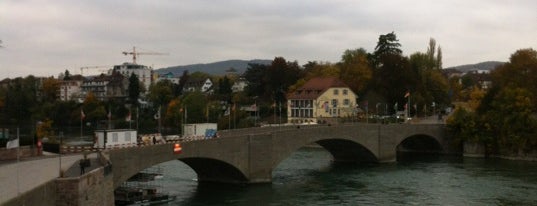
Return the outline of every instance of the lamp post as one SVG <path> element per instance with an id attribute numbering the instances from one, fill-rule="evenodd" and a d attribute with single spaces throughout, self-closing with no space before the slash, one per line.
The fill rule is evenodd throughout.
<path id="1" fill-rule="evenodd" d="M 257 110 L 257 97 L 259 96 L 255 96 L 253 97 L 254 101 L 254 127 L 256 127 L 257 123 L 257 114 L 258 116 L 257 112 L 258 108 Z"/>
<path id="2" fill-rule="evenodd" d="M 59 153 L 58 158 L 59 156 L 59 177 L 63 177 L 62 171 L 61 156 L 62 151 L 61 150 L 62 148 L 63 132 L 59 132 L 60 143 L 59 146 Z"/>

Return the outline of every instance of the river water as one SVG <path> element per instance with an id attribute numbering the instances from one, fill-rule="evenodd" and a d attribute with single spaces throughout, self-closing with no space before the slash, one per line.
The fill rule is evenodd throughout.
<path id="1" fill-rule="evenodd" d="M 305 148 L 296 152 L 277 167 L 273 172 L 273 182 L 268 184 L 244 185 L 212 184 L 198 184 L 194 170 L 179 161 L 171 161 L 157 165 L 163 172 L 164 177 L 155 181 L 164 191 L 177 195 L 177 199 L 168 205 L 194 205 L 198 206 L 223 205 L 269 205 L 276 206 L 298 205 L 302 206 L 311 205 L 537 205 L 537 162 L 498 160 L 489 160 L 477 158 L 447 157 L 406 158 L 396 163 L 361 165 L 341 165 L 332 163 L 330 154 L 321 148 Z"/>

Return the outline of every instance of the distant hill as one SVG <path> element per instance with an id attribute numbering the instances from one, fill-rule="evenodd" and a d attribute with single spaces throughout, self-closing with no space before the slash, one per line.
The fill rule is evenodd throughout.
<path id="1" fill-rule="evenodd" d="M 471 71 L 480 70 L 493 70 L 498 66 L 499 66 L 506 63 L 505 62 L 493 61 L 486 61 L 488 62 L 483 62 L 475 64 L 470 64 L 452 67 L 446 68 L 444 69 L 452 69 L 460 71 L 464 73 Z"/>
<path id="2" fill-rule="evenodd" d="M 158 74 L 164 74 L 170 72 L 177 76 L 182 75 L 183 71 L 188 70 L 189 73 L 193 73 L 197 71 L 207 73 L 213 75 L 223 75 L 227 73 L 227 71 L 233 68 L 237 74 L 242 74 L 246 71 L 248 64 L 261 64 L 270 65 L 272 62 L 272 60 L 264 60 L 257 59 L 253 60 L 233 60 L 221 61 L 212 63 L 204 64 L 197 64 L 178 66 L 163 68 L 155 70 Z"/>

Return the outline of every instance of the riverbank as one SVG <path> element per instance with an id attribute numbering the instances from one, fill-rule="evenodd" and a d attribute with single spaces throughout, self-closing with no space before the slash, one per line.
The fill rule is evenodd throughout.
<path id="1" fill-rule="evenodd" d="M 478 158 L 495 158 L 509 160 L 524 161 L 528 161 L 537 162 L 537 151 L 533 151 L 529 153 L 524 153 L 520 152 L 519 154 L 515 155 L 500 155 L 496 154 L 492 155 L 486 155 L 486 153 L 485 146 L 481 144 L 475 143 L 465 142 L 463 145 L 463 156 L 465 157 Z"/>

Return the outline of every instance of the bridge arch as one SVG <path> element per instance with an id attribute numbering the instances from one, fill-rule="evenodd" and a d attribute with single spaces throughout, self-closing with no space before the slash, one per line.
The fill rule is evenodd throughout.
<path id="1" fill-rule="evenodd" d="M 365 162 L 378 162 L 377 157 L 367 148 L 360 144 L 350 140 L 344 139 L 324 139 L 315 142 L 331 153 L 332 157 L 333 157 L 333 161 L 338 162 L 356 162 L 360 163 Z"/>
<path id="2" fill-rule="evenodd" d="M 207 158 L 202 158 L 192 157 L 190 158 L 179 158 L 178 160 L 184 163 L 194 170 L 198 177 L 198 182 L 214 182 L 237 183 L 243 183 L 248 181 L 247 177 L 236 167 L 224 161 L 215 159 Z"/>
<path id="3" fill-rule="evenodd" d="M 396 151 L 402 151 L 428 153 L 440 153 L 444 152 L 444 150 L 441 144 L 438 139 L 429 135 L 425 134 L 416 134 L 405 138 L 397 144 Z"/>

